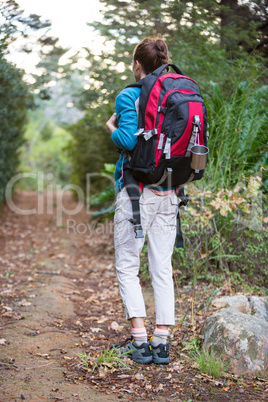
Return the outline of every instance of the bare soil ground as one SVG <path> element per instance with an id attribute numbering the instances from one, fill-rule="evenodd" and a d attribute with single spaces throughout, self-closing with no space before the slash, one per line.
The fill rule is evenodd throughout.
<path id="1" fill-rule="evenodd" d="M 25 216 L 14 212 L 6 205 L 0 218 L 0 275 L 0 401 L 18 401 L 24 399 L 30 401 L 112 401 L 120 399 L 128 401 L 141 400 L 190 401 L 268 401 L 268 383 L 263 379 L 240 378 L 230 374 L 217 380 L 201 373 L 187 360 L 183 345 L 192 338 L 191 307 L 191 293 L 188 287 L 176 288 L 176 313 L 179 323 L 172 329 L 171 346 L 171 361 L 168 366 L 138 365 L 127 359 L 128 368 L 118 368 L 108 364 L 91 371 L 101 350 L 129 336 L 129 328 L 125 320 L 114 267 L 113 227 L 111 222 L 95 226 L 91 223 L 84 207 L 73 216 L 66 212 L 78 206 L 71 194 L 66 193 L 58 195 L 44 194 L 44 213 Z M 205 317 L 204 304 L 211 289 L 201 284 L 194 301 L 195 325 L 197 333 Z M 14 199 L 15 205 L 22 209 L 37 208 L 38 194 L 33 192 L 18 192 Z M 149 334 L 153 332 L 154 318 L 153 292 L 146 282 L 143 286 L 148 315 L 146 322 Z M 89 367 L 82 367 L 80 353 L 87 353 L 90 357 Z"/>

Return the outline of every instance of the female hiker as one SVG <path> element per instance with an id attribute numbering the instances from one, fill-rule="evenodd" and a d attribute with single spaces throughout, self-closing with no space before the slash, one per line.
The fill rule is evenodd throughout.
<path id="1" fill-rule="evenodd" d="M 141 222 L 145 233 L 147 233 L 149 270 L 154 292 L 156 316 L 156 324 L 153 336 L 149 342 L 147 336 L 144 320 L 146 316 L 145 306 L 139 279 L 140 253 L 144 243 L 144 238 L 135 238 L 133 226 L 129 220 L 132 218 L 132 207 L 130 199 L 125 187 L 122 175 L 123 168 L 128 159 L 127 152 L 133 150 L 137 143 L 138 119 L 136 109 L 141 89 L 137 87 L 124 88 L 116 99 L 116 111 L 106 123 L 107 129 L 116 145 L 123 150 L 117 163 L 115 174 L 117 199 L 114 221 L 114 233 L 116 268 L 121 295 L 126 311 L 126 318 L 130 320 L 132 331 L 132 338 L 123 345 L 113 345 L 119 354 L 129 352 L 122 357 L 130 356 L 135 362 L 144 363 L 169 363 L 169 349 L 168 342 L 169 326 L 174 324 L 174 290 L 172 274 L 171 258 L 176 236 L 176 218 L 178 207 L 177 196 L 173 189 L 144 186 L 140 199 Z M 164 64 L 168 63 L 168 47 L 162 39 L 146 38 L 136 46 L 133 56 L 133 72 L 136 82 L 141 82 L 145 76 Z"/>

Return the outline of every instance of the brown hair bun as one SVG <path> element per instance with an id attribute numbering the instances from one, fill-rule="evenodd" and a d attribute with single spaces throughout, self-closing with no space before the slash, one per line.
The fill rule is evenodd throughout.
<path id="1" fill-rule="evenodd" d="M 133 55 L 134 61 L 138 60 L 141 65 L 144 72 L 148 74 L 152 72 L 159 67 L 169 62 L 168 52 L 168 48 L 166 44 L 162 39 L 158 38 L 145 38 L 135 47 Z"/>

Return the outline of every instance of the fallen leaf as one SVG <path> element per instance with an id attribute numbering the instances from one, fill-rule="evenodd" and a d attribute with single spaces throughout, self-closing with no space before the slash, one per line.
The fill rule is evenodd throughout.
<path id="1" fill-rule="evenodd" d="M 104 366 L 109 368 L 113 368 L 114 364 L 111 362 L 106 362 L 102 363 L 103 365 Z"/>
<path id="2" fill-rule="evenodd" d="M 20 307 L 21 306 L 25 307 L 28 306 L 29 306 L 33 303 L 29 302 L 28 302 L 24 299 L 18 303 Z"/>
<path id="3" fill-rule="evenodd" d="M 106 317 L 104 317 L 102 318 L 98 320 L 97 319 L 97 323 L 103 323 L 107 321 L 109 319 Z"/>
<path id="4" fill-rule="evenodd" d="M 171 371 L 172 372 L 176 371 L 179 372 L 184 370 L 184 365 L 180 363 L 174 363 L 174 364 L 169 367 L 168 367 L 167 371 Z"/>
<path id="5" fill-rule="evenodd" d="M 96 292 L 94 290 L 90 288 L 88 288 L 84 289 L 84 292 L 87 292 L 85 291 L 93 293 Z"/>
<path id="6" fill-rule="evenodd" d="M 230 387 L 224 387 L 220 390 L 222 391 L 226 391 L 225 392 L 229 391 Z"/>
<path id="7" fill-rule="evenodd" d="M 204 253 L 206 254 L 201 254 L 201 257 L 199 258 L 203 259 L 207 257 L 208 255 L 208 253 Z"/>
<path id="8" fill-rule="evenodd" d="M 160 383 L 159 386 L 154 390 L 157 392 L 164 390 L 164 388 L 163 384 Z"/>
<path id="9" fill-rule="evenodd" d="M 127 389 L 123 389 L 121 390 L 128 393 L 132 393 L 132 391 Z"/>
<path id="10" fill-rule="evenodd" d="M 13 312 L 8 311 L 2 314 L 2 316 L 4 316 L 12 318 L 13 316 Z"/>
<path id="11" fill-rule="evenodd" d="M 46 359 L 50 359 L 49 355 L 48 354 L 44 354 L 36 353 L 35 355 L 39 357 L 42 357 Z"/>
<path id="12" fill-rule="evenodd" d="M 215 384 L 215 386 L 223 386 L 223 383 L 220 381 L 215 380 L 213 379 L 209 379 L 211 382 Z"/>
<path id="13" fill-rule="evenodd" d="M 101 377 L 105 377 L 107 374 L 107 368 L 105 367 L 100 367 L 99 370 L 99 376 Z"/>
<path id="14" fill-rule="evenodd" d="M 187 344 L 186 346 L 182 348 L 182 351 L 185 351 L 194 349 L 194 345 L 190 344 Z"/>
<path id="15" fill-rule="evenodd" d="M 53 260 L 58 258 L 61 259 L 65 258 L 66 255 L 63 253 L 61 253 L 56 255 L 54 254 L 50 255 L 50 258 L 53 259 Z"/>
<path id="16" fill-rule="evenodd" d="M 138 373 L 134 375 L 134 378 L 138 380 L 143 380 L 146 378 L 142 375 L 144 374 Z"/>
<path id="17" fill-rule="evenodd" d="M 2 338 L 0 340 L 0 345 L 5 345 L 6 341 L 6 339 Z"/>
<path id="18" fill-rule="evenodd" d="M 121 331 L 123 330 L 123 326 L 120 326 L 117 322 L 113 321 L 111 324 L 110 328 L 116 331 Z"/>
<path id="19" fill-rule="evenodd" d="M 100 328 L 91 328 L 91 331 L 94 332 L 99 332 L 103 330 Z"/>
<path id="20" fill-rule="evenodd" d="M 56 256 L 61 259 L 64 258 L 65 258 L 66 254 L 65 253 L 61 253 Z"/>

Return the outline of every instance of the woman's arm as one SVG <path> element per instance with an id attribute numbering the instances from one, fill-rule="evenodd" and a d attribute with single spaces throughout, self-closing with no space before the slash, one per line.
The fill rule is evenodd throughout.
<path id="1" fill-rule="evenodd" d="M 136 110 L 135 103 L 138 97 L 140 89 L 136 88 L 127 88 L 120 93 L 116 99 L 116 114 L 113 114 L 106 124 L 107 129 L 111 133 L 112 139 L 117 146 L 123 149 L 129 150 L 133 150 L 137 143 L 137 136 L 133 135 L 136 134 L 138 130 L 138 119 Z M 118 121 L 118 128 L 116 128 L 116 117 Z"/>
<path id="2" fill-rule="evenodd" d="M 110 135 L 112 135 L 115 130 L 117 129 L 118 125 L 117 116 L 115 112 L 106 123 L 106 128 Z"/>

